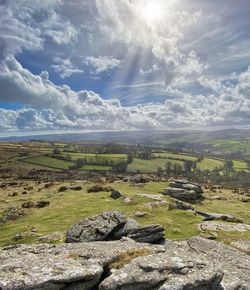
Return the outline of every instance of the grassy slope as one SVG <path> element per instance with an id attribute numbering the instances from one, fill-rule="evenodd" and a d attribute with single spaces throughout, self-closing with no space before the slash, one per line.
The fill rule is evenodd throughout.
<path id="1" fill-rule="evenodd" d="M 184 239 L 198 234 L 197 225 L 202 219 L 191 212 L 176 210 L 168 210 L 166 206 L 150 209 L 146 209 L 142 206 L 148 202 L 152 202 L 152 200 L 136 195 L 141 193 L 160 194 L 168 184 L 163 182 L 161 183 L 152 183 L 146 184 L 143 188 L 125 183 L 109 184 L 113 187 L 132 199 L 132 204 L 126 204 L 121 200 L 114 200 L 109 198 L 110 193 L 104 192 L 88 194 L 86 189 L 93 184 L 83 184 L 83 190 L 78 192 L 69 191 L 62 193 L 58 193 L 58 189 L 59 185 L 37 192 L 39 185 L 34 188 L 33 193 L 24 196 L 20 195 L 17 197 L 7 197 L 7 191 L 1 190 L 0 195 L 1 202 L 6 199 L 11 200 L 11 205 L 19 205 L 25 200 L 31 200 L 36 201 L 41 199 L 50 201 L 50 206 L 42 209 L 35 209 L 29 210 L 28 215 L 15 222 L 9 222 L 6 224 L 0 224 L 1 230 L 0 241 L 0 245 L 4 245 L 15 242 L 11 238 L 18 233 L 30 232 L 33 227 L 38 230 L 34 237 L 28 237 L 20 242 L 30 242 L 35 240 L 38 235 L 45 235 L 57 231 L 65 232 L 71 225 L 82 219 L 96 214 L 102 211 L 114 209 L 123 211 L 129 216 L 133 216 L 134 212 L 139 211 L 143 211 L 147 213 L 146 217 L 136 218 L 141 225 L 160 223 L 166 228 L 166 238 L 171 239 Z M 207 211 L 230 213 L 244 219 L 245 222 L 250 223 L 250 217 L 248 211 L 248 205 L 237 200 L 229 197 L 229 201 L 218 200 L 214 201 L 205 200 L 202 205 L 196 205 L 197 208 Z M 10 204 L 0 202 L 0 217 L 3 213 Z M 250 234 L 245 232 L 237 235 L 244 239 L 250 239 Z M 228 234 L 219 234 L 219 239 L 226 239 L 230 238 Z M 170 197 L 160 195 L 165 200 L 169 203 Z"/>
<path id="2" fill-rule="evenodd" d="M 163 169 L 165 169 L 165 164 L 169 161 L 174 164 L 178 164 L 182 166 L 183 166 L 183 162 L 178 160 L 173 160 L 162 158 L 158 158 L 150 160 L 145 160 L 134 158 L 133 162 L 130 165 L 129 163 L 128 170 L 130 172 L 137 172 L 138 169 L 140 173 L 147 173 L 156 172 L 158 167 L 160 167 Z"/>
<path id="3" fill-rule="evenodd" d="M 204 170 L 209 169 L 207 170 L 212 170 L 217 167 L 223 167 L 223 160 L 220 160 L 208 158 L 204 158 L 202 161 L 197 164 L 197 167 L 200 169 Z"/>

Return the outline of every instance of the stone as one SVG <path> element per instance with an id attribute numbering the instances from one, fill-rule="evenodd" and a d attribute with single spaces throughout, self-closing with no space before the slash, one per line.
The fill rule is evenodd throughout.
<path id="1" fill-rule="evenodd" d="M 150 225 L 148 226 L 136 229 L 133 230 L 129 232 L 128 237 L 136 241 L 136 242 L 145 243 L 160 244 L 165 241 L 165 237 L 164 239 L 165 234 L 165 230 L 162 226 L 158 225 Z"/>
<path id="2" fill-rule="evenodd" d="M 173 251 L 168 251 L 165 253 L 153 254 L 136 258 L 120 269 L 113 270 L 111 275 L 102 282 L 99 287 L 100 290 L 147 290 L 151 289 L 158 290 L 178 290 L 187 289 L 198 290 L 205 289 L 218 290 L 224 274 L 217 268 L 215 263 L 211 263 L 211 261 L 205 261 L 199 258 L 196 254 L 183 252 L 179 255 Z"/>
<path id="3" fill-rule="evenodd" d="M 8 196 L 13 197 L 14 197 L 18 196 L 18 192 L 11 192 L 13 193 L 9 193 Z"/>
<path id="4" fill-rule="evenodd" d="M 250 241 L 242 240 L 238 240 L 240 241 L 234 241 L 230 243 L 231 245 L 239 250 L 248 254 L 249 256 L 250 254 Z"/>
<path id="5" fill-rule="evenodd" d="M 182 201 L 193 202 L 193 203 L 199 201 L 203 199 L 203 191 L 200 185 L 184 180 L 175 180 L 169 183 L 170 187 L 166 189 L 164 193 L 163 194 L 171 196 L 171 197 Z"/>
<path id="6" fill-rule="evenodd" d="M 151 202 L 144 204 L 144 205 L 143 207 L 147 209 L 151 209 L 165 206 L 167 205 L 167 202 L 165 201 L 157 201 L 155 202 Z"/>
<path id="7" fill-rule="evenodd" d="M 37 237 L 37 242 L 42 243 L 48 243 L 63 242 L 65 239 L 65 234 L 60 232 L 54 232 L 54 233 L 39 237 L 38 239 Z"/>
<path id="8" fill-rule="evenodd" d="M 10 207 L 5 215 L 3 216 L 2 221 L 4 223 L 8 222 L 9 221 L 13 221 L 18 219 L 24 216 L 24 213 L 22 209 L 17 207 Z"/>
<path id="9" fill-rule="evenodd" d="M 245 203 L 250 202 L 250 197 L 243 197 L 245 198 L 241 198 L 240 200 Z"/>
<path id="10" fill-rule="evenodd" d="M 124 214 L 118 211 L 112 211 L 108 212 L 104 212 L 91 218 L 86 219 L 73 226 L 67 233 L 66 242 L 73 242 L 77 243 L 81 242 L 100 241 L 112 239 L 114 232 L 120 230 L 126 223 L 126 218 Z"/>
<path id="11" fill-rule="evenodd" d="M 36 206 L 35 203 L 34 203 L 31 201 L 26 201 L 28 202 L 24 202 L 22 205 L 22 208 L 34 208 Z"/>
<path id="12" fill-rule="evenodd" d="M 115 200 L 120 198 L 124 196 L 118 191 L 114 190 L 112 190 L 110 196 L 112 199 L 116 199 Z"/>
<path id="13" fill-rule="evenodd" d="M 71 189 L 69 190 L 77 191 L 81 191 L 83 189 L 82 186 L 73 186 L 69 188 Z"/>
<path id="14" fill-rule="evenodd" d="M 106 187 L 99 185 L 95 185 L 91 187 L 86 191 L 89 193 L 105 192 L 111 192 L 113 189 L 110 187 Z"/>
<path id="15" fill-rule="evenodd" d="M 148 214 L 146 212 L 142 212 L 138 211 L 134 213 L 134 216 L 137 217 L 144 217 Z"/>
<path id="16" fill-rule="evenodd" d="M 59 186 L 58 192 L 64 192 L 68 190 L 68 187 L 66 186 L 61 186 L 60 188 Z"/>
<path id="17" fill-rule="evenodd" d="M 137 221 L 131 218 L 127 218 L 122 212 L 116 211 L 110 211 L 108 212 L 104 212 L 91 218 L 88 218 L 71 227 L 66 235 L 66 242 L 71 243 L 98 241 L 118 240 L 125 236 L 126 236 L 138 242 L 145 243 L 162 243 L 164 240 L 164 229 L 162 226 L 158 225 L 149 226 L 141 228 L 137 222 Z"/>
<path id="18" fill-rule="evenodd" d="M 207 261 L 215 262 L 217 267 L 224 273 L 223 279 L 221 285 L 222 287 L 218 290 L 237 290 L 235 289 L 247 290 L 249 289 L 250 281 L 250 257 L 246 254 L 236 250 L 233 248 L 214 241 L 196 237 L 187 240 L 187 249 L 191 250 L 192 252 L 196 252 L 199 256 L 203 256 L 204 261 L 209 260 Z"/>
<path id="19" fill-rule="evenodd" d="M 164 246 L 138 243 L 128 238 L 124 238 L 123 241 L 103 241 L 87 243 L 79 243 L 52 245 L 48 244 L 22 245 L 11 246 L 0 249 L 0 288 L 4 290 L 48 289 L 81 290 L 97 289 L 102 290 L 202 290 L 248 290 L 250 283 L 250 256 L 235 249 L 217 242 L 197 237 L 185 241 L 173 242 L 168 240 Z M 114 267 L 114 261 L 119 263 L 119 267 Z"/>
<path id="20" fill-rule="evenodd" d="M 38 201 L 35 206 L 38 208 L 43 208 L 49 206 L 50 202 L 48 201 Z"/>
<path id="21" fill-rule="evenodd" d="M 140 196 L 145 197 L 149 199 L 151 199 L 155 201 L 163 201 L 163 199 L 161 195 L 154 194 L 150 194 L 142 193 L 141 194 L 137 194 L 137 196 Z"/>
<path id="22" fill-rule="evenodd" d="M 51 245 L 47 244 L 23 245 L 12 246 L 0 249 L 0 288 L 4 290 L 49 289 L 80 290 L 89 290 L 100 283 L 105 266 L 114 260 L 120 254 L 135 249 L 142 248 L 148 250 L 154 253 L 158 250 L 164 250 L 162 246 L 149 247 L 148 245 L 138 244 L 133 241 L 128 241 L 124 242 L 118 241 L 113 242 L 99 242 L 76 244 L 71 244 Z"/>
<path id="23" fill-rule="evenodd" d="M 215 232 L 219 231 L 234 232 L 232 231 L 239 232 L 243 232 L 250 231 L 250 225 L 241 223 L 228 223 L 209 221 L 205 221 L 201 223 L 198 226 L 201 231 L 210 231 Z"/>
<path id="24" fill-rule="evenodd" d="M 129 204 L 132 203 L 132 199 L 127 197 L 123 199 L 123 201 L 125 204 Z"/>
<path id="25" fill-rule="evenodd" d="M 165 192 L 165 194 L 171 196 L 173 198 L 178 199 L 182 201 L 196 202 L 199 198 L 199 197 L 195 191 L 191 190 L 186 190 L 179 188 L 167 188 Z"/>
<path id="26" fill-rule="evenodd" d="M 228 222 L 243 223 L 243 220 L 236 217 L 232 215 L 227 214 L 211 213 L 210 213 L 199 211 L 196 210 L 196 213 L 204 217 L 204 221 L 219 220 L 225 221 Z"/>
<path id="27" fill-rule="evenodd" d="M 131 218 L 127 218 L 125 225 L 119 230 L 115 232 L 114 233 L 114 238 L 116 239 L 120 239 L 120 238 L 128 236 L 129 233 L 134 230 L 140 228 L 140 226 L 139 224 L 135 219 Z"/>
<path id="28" fill-rule="evenodd" d="M 169 206 L 170 211 L 171 210 L 173 209 L 186 210 L 190 210 L 194 211 L 194 209 L 192 205 L 190 204 L 176 199 L 172 199 L 172 201 Z"/>

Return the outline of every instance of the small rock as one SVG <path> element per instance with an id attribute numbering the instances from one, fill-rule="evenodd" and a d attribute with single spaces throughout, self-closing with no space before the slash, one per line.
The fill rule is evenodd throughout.
<path id="1" fill-rule="evenodd" d="M 61 186 L 58 190 L 58 192 L 64 192 L 68 190 L 68 187 L 66 186 Z"/>
<path id="2" fill-rule="evenodd" d="M 35 206 L 35 207 L 39 208 L 43 208 L 47 206 L 49 206 L 50 202 L 48 201 L 38 201 Z"/>
<path id="3" fill-rule="evenodd" d="M 110 196 L 110 197 L 114 199 L 118 199 L 124 196 L 118 191 L 114 190 L 112 190 Z"/>
<path id="4" fill-rule="evenodd" d="M 8 196 L 13 197 L 19 196 L 18 195 L 18 193 L 16 192 L 12 192 L 14 193 L 9 193 Z"/>
<path id="5" fill-rule="evenodd" d="M 147 209 L 151 209 L 159 207 L 166 206 L 167 204 L 167 202 L 165 201 L 157 201 L 159 202 L 155 201 L 157 202 L 152 202 L 144 204 L 144 205 L 143 207 Z"/>
<path id="6" fill-rule="evenodd" d="M 22 204 L 22 208 L 31 208 L 35 207 L 35 204 L 33 202 L 29 201 L 27 202 L 26 202 Z"/>
<path id="7" fill-rule="evenodd" d="M 5 223 L 9 221 L 17 220 L 17 219 L 21 218 L 24 214 L 23 210 L 17 207 L 12 207 L 10 208 L 9 208 L 6 214 L 2 219 L 2 222 Z"/>
<path id="8" fill-rule="evenodd" d="M 129 204 L 132 203 L 132 199 L 127 197 L 123 199 L 123 201 L 125 204 Z"/>
<path id="9" fill-rule="evenodd" d="M 19 241 L 19 240 L 23 239 L 23 235 L 21 233 L 17 233 L 13 238 L 14 241 Z"/>
<path id="10" fill-rule="evenodd" d="M 37 242 L 44 243 L 48 243 L 63 242 L 65 239 L 65 234 L 60 232 L 56 232 L 43 236 L 42 236 L 37 239 Z"/>
<path id="11" fill-rule="evenodd" d="M 82 186 L 74 186 L 69 188 L 71 189 L 69 190 L 78 191 L 79 191 L 83 189 Z"/>
<path id="12" fill-rule="evenodd" d="M 138 212 L 140 211 L 134 213 L 135 218 L 136 217 L 143 217 L 147 215 L 147 213 L 145 212 Z"/>
<path id="13" fill-rule="evenodd" d="M 194 210 L 193 206 L 191 204 L 184 202 L 181 201 L 176 199 L 172 199 L 172 201 L 170 205 L 169 204 L 169 209 L 172 210 L 172 209 L 187 210 Z"/>
<path id="14" fill-rule="evenodd" d="M 98 185 L 95 185 L 93 186 L 87 190 L 88 193 L 92 193 L 103 192 L 109 192 L 113 190 L 111 187 L 106 187 Z"/>

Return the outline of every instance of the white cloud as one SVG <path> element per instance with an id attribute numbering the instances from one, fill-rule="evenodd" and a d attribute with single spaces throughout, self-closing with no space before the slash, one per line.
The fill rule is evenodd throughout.
<path id="1" fill-rule="evenodd" d="M 58 57 L 55 57 L 54 60 L 55 64 L 51 65 L 51 69 L 52 67 L 60 76 L 63 79 L 67 78 L 74 74 L 83 74 L 84 72 L 84 70 L 76 68 L 72 63 L 70 59 L 62 59 Z"/>
<path id="2" fill-rule="evenodd" d="M 218 84 L 214 86 L 214 81 L 207 79 L 201 82 L 204 87 L 211 87 L 217 91 L 217 95 L 213 94 L 206 96 L 199 94 L 189 94 L 177 89 L 168 88 L 168 94 L 172 96 L 172 100 L 168 100 L 163 104 L 148 104 L 129 107 L 123 107 L 118 100 L 103 100 L 100 95 L 90 91 L 82 91 L 76 92 L 65 86 L 55 86 L 48 78 L 48 73 L 44 72 L 39 75 L 34 75 L 25 69 L 13 58 L 9 58 L 1 68 L 0 77 L 0 85 L 2 89 L 0 101 L 20 101 L 27 106 L 16 111 L 1 109 L 0 126 L 1 130 L 32 130 L 65 129 L 127 129 L 168 128 L 204 126 L 212 126 L 225 125 L 226 122 L 230 122 L 236 125 L 242 125 L 247 122 L 249 123 L 250 101 L 249 97 L 250 79 L 250 68 L 239 76 L 236 83 L 231 85 L 223 80 L 218 80 Z"/>
<path id="3" fill-rule="evenodd" d="M 121 62 L 121 60 L 105 56 L 99 57 L 88 56 L 86 59 L 85 63 L 94 69 L 94 73 L 97 74 L 99 74 L 103 72 L 109 72 L 120 66 Z"/>
<path id="4" fill-rule="evenodd" d="M 15 54 L 20 52 L 24 49 L 34 50 L 41 49 L 43 44 L 43 40 L 41 37 L 40 31 L 37 29 L 29 26 L 22 22 L 13 14 L 12 10 L 8 7 L 4 7 L 0 5 L 0 59 L 4 58 L 9 54 Z"/>

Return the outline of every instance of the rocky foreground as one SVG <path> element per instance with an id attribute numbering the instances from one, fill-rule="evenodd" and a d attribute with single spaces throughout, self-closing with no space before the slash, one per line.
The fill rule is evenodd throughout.
<path id="1" fill-rule="evenodd" d="M 0 287 L 5 290 L 38 289 L 54 289 L 81 290 L 93 289 L 108 290 L 134 290 L 138 289 L 157 290 L 179 290 L 183 289 L 206 290 L 220 289 L 231 290 L 243 290 L 250 289 L 250 256 L 222 244 L 198 237 L 194 237 L 186 241 L 178 242 L 167 241 L 164 245 L 157 245 L 138 243 L 129 238 L 124 238 L 118 241 L 107 241 L 76 243 L 70 243 L 58 245 L 41 244 L 37 245 L 20 245 L 7 247 L 0 250 Z"/>

